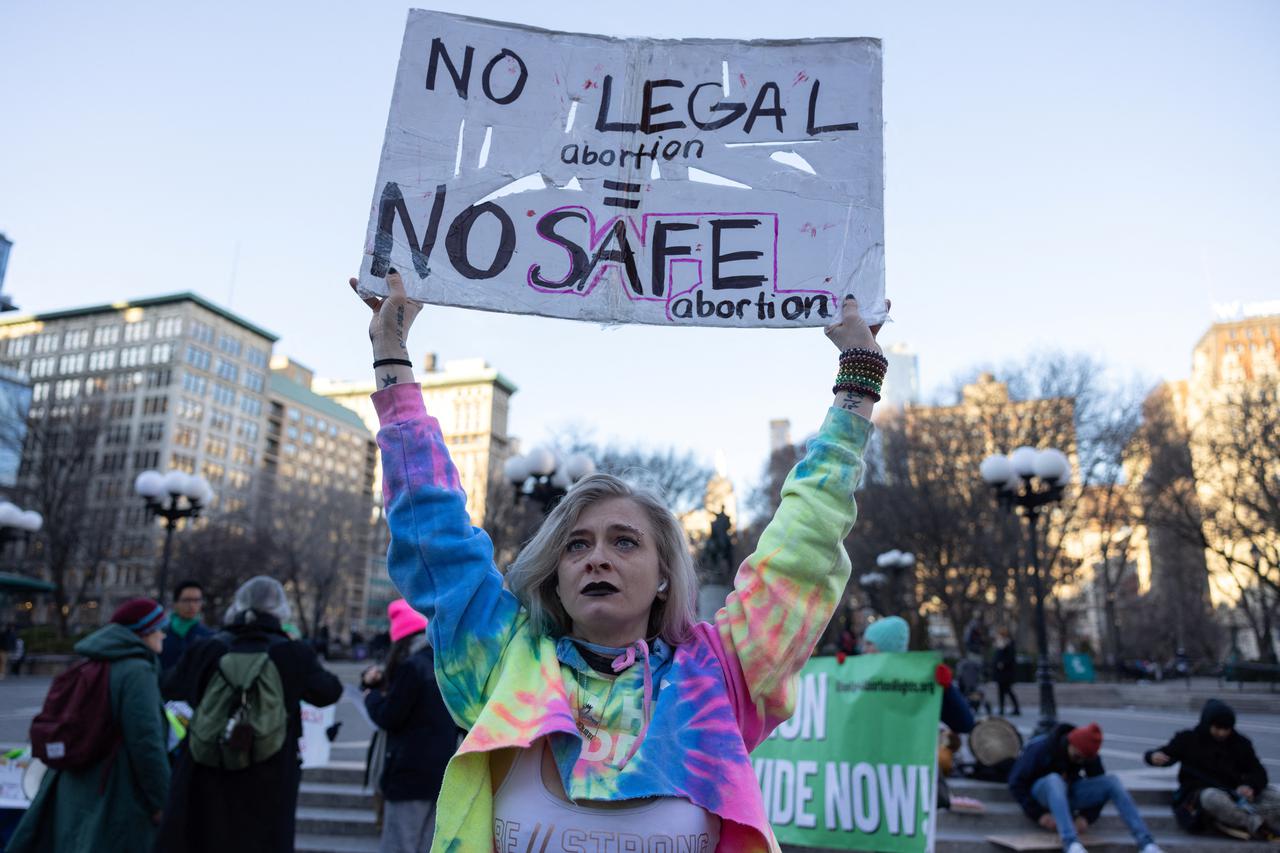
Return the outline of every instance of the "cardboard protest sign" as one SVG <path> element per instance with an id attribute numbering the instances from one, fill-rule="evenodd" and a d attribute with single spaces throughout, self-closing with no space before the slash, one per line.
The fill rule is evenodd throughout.
<path id="1" fill-rule="evenodd" d="M 813 658 L 801 673 L 795 714 L 751 754 L 771 823 L 781 843 L 835 849 L 875 851 L 931 851 L 934 831 L 937 738 L 942 688 L 934 681 L 938 655 L 928 652 L 855 656 L 840 664 L 832 658 Z"/>
<path id="2" fill-rule="evenodd" d="M 400 270 L 412 298 L 439 304 L 607 322 L 671 325 L 772 326 L 824 325 L 838 316 L 841 296 L 856 294 L 868 320 L 883 320 L 883 164 L 880 43 L 866 38 L 765 41 L 619 39 L 553 32 L 413 9 L 408 18 L 373 198 L 360 277 L 361 291 L 385 296 L 388 268 Z"/>

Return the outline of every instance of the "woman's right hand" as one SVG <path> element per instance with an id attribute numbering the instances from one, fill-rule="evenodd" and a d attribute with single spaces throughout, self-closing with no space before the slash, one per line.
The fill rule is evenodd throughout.
<path id="1" fill-rule="evenodd" d="M 360 297 L 373 312 L 369 327 L 369 333 L 375 359 L 392 358 L 407 358 L 407 340 L 410 327 L 422 308 L 422 304 L 408 299 L 402 277 L 392 268 L 386 277 L 389 293 L 386 298 Z M 358 279 L 350 278 L 349 285 L 358 294 Z"/>

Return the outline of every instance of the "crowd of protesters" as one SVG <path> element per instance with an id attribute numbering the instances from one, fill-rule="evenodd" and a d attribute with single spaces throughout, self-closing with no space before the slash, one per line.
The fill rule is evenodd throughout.
<path id="1" fill-rule="evenodd" d="M 370 333 L 382 391 L 375 392 L 389 532 L 388 572 L 406 598 L 390 604 L 387 658 L 361 675 L 364 708 L 378 729 L 369 747 L 369 782 L 377 789 L 382 853 L 533 846 L 523 827 L 610 828 L 650 841 L 674 838 L 691 849 L 763 851 L 777 847 L 749 755 L 794 708 L 793 682 L 832 614 L 851 569 L 843 543 L 853 524 L 871 413 L 887 363 L 851 297 L 826 333 L 841 351 L 834 402 L 821 431 L 786 481 L 780 506 L 712 624 L 694 619 L 698 582 L 681 524 L 657 497 L 608 474 L 587 476 L 555 507 L 503 576 L 486 535 L 470 525 L 458 477 L 436 421 L 425 412 L 404 345 L 418 310 L 393 269 L 388 298 L 362 297 L 373 311 Z M 9 844 L 9 851 L 292 851 L 300 781 L 301 704 L 333 705 L 344 688 L 321 663 L 330 642 L 327 628 L 312 642 L 297 639 L 284 586 L 262 575 L 242 584 L 216 630 L 205 626 L 201 585 L 185 581 L 174 590 L 172 613 L 148 598 L 128 601 L 74 649 L 86 659 L 56 680 L 32 729 L 33 747 L 50 768 Z M 1254 838 L 1271 838 L 1280 817 L 1280 799 L 1227 704 L 1208 702 L 1198 724 L 1145 756 L 1153 766 L 1180 765 L 1174 812 L 1187 830 L 1213 828 Z M 1161 853 L 1122 782 L 1102 767 L 1100 726 L 1062 724 L 1029 742 L 1007 769 L 1008 789 L 1032 821 L 1057 834 L 1066 853 L 1084 853 L 1080 835 L 1112 802 L 1143 853 Z M 964 630 L 957 682 L 940 668 L 941 724 L 954 737 L 974 730 L 987 644 L 986 628 L 976 618 Z M 908 650 L 909 624 L 892 615 L 840 637 L 840 653 L 895 654 Z M 1021 713 L 1012 688 L 1017 655 L 1008 630 L 997 631 L 992 659 L 1001 712 Z M 83 755 L 63 754 L 67 731 L 82 733 Z"/>

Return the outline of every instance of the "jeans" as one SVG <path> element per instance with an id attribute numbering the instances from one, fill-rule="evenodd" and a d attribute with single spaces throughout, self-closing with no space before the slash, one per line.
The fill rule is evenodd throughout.
<path id="1" fill-rule="evenodd" d="M 1039 779 L 1032 785 L 1031 792 L 1037 802 L 1053 814 L 1064 849 L 1079 840 L 1073 822 L 1073 812 L 1102 807 L 1108 800 L 1112 801 L 1139 848 L 1153 842 L 1153 838 L 1140 816 L 1136 806 L 1119 779 L 1109 774 L 1077 780 L 1068 787 L 1061 774 L 1051 773 Z"/>
<path id="2" fill-rule="evenodd" d="M 385 801 L 382 834 L 378 853 L 426 853 L 432 845 L 435 820 L 435 802 L 430 800 L 409 800 L 405 801 Z"/>

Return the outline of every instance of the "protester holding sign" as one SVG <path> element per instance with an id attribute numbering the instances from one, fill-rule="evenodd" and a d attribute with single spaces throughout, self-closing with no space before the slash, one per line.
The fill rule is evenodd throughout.
<path id="1" fill-rule="evenodd" d="M 842 352 L 835 402 L 821 430 L 783 486 L 781 504 L 754 553 L 738 569 L 734 590 L 712 624 L 695 623 L 696 577 L 679 521 L 657 498 L 608 475 L 592 475 L 575 485 L 520 554 L 505 580 L 494 565 L 491 542 L 465 515 L 465 497 L 436 420 L 425 413 L 404 344 L 420 306 L 407 300 L 400 276 L 389 270 L 387 299 L 364 297 L 374 313 L 370 327 L 379 391 L 372 396 L 383 425 L 379 433 L 391 543 L 387 562 L 392 579 L 414 608 L 430 618 L 438 684 L 456 722 L 470 731 L 446 773 L 439 801 L 434 849 L 568 849 L 589 838 L 610 837 L 617 848 L 767 851 L 775 845 L 748 753 L 792 713 L 795 679 L 831 616 L 851 569 L 842 541 L 851 528 L 872 409 L 885 368 L 885 358 L 851 298 L 825 333 Z"/>

